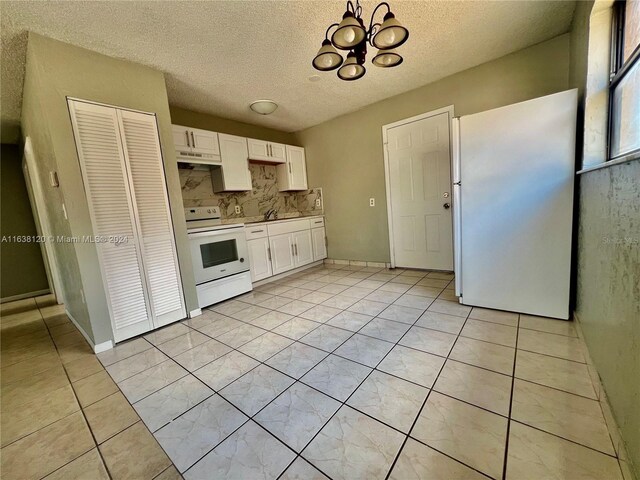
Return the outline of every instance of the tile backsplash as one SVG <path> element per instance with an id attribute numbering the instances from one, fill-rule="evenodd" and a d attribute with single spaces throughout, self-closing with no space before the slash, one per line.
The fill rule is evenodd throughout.
<path id="1" fill-rule="evenodd" d="M 252 180 L 252 191 L 243 192 L 213 193 L 210 170 L 201 167 L 193 168 L 179 168 L 179 173 L 181 184 L 184 207 L 205 206 L 220 206 L 223 219 L 230 218 L 241 218 L 262 216 L 271 209 L 275 209 L 282 218 L 296 214 L 323 213 L 322 188 L 313 188 L 307 191 L 291 192 L 279 192 L 276 179 L 276 167 L 271 165 L 249 164 Z M 235 205 L 241 206 L 241 214 L 235 213 Z M 320 207 L 316 207 L 316 199 L 320 199 Z"/>

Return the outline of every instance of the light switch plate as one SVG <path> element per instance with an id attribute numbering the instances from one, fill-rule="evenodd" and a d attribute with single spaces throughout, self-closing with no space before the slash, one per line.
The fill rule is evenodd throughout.
<path id="1" fill-rule="evenodd" d="M 370 207 L 374 207 L 375 205 L 375 198 L 370 198 L 369 201 L 369 205 Z"/>
<path id="2" fill-rule="evenodd" d="M 50 181 L 50 185 L 53 187 L 59 187 L 59 182 L 57 172 L 53 171 L 50 171 L 49 173 Z"/>
<path id="3" fill-rule="evenodd" d="M 241 207 L 237 205 L 235 207 L 235 214 L 240 214 L 241 212 Z"/>

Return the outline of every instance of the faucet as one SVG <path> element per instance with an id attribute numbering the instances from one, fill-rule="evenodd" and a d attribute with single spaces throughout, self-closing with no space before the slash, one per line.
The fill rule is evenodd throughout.
<path id="1" fill-rule="evenodd" d="M 269 209 L 264 215 L 264 220 L 267 221 L 271 219 L 277 219 L 278 215 L 276 210 L 274 209 Z"/>

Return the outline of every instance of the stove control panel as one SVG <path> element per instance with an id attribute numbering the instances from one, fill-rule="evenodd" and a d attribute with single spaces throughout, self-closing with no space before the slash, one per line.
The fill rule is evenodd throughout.
<path id="1" fill-rule="evenodd" d="M 217 220 L 221 218 L 220 206 L 205 206 L 203 207 L 193 207 L 184 209 L 185 213 L 185 217 L 186 221 L 203 220 Z"/>

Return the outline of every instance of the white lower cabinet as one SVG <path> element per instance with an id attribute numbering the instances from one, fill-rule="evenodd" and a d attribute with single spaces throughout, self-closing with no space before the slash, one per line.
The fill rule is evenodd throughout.
<path id="1" fill-rule="evenodd" d="M 312 219 L 299 219 L 268 224 L 254 224 L 247 227 L 246 232 L 249 251 L 252 281 L 255 282 L 326 258 L 326 253 L 324 227 L 320 227 L 316 225 L 324 225 L 324 219 L 320 217 L 312 217 Z"/>
<path id="2" fill-rule="evenodd" d="M 319 228 L 313 228 L 311 232 L 313 247 L 313 261 L 321 260 L 327 257 L 326 233 L 324 226 Z"/>
<path id="3" fill-rule="evenodd" d="M 314 260 L 313 256 L 312 237 L 310 230 L 303 230 L 305 231 L 296 232 L 292 234 L 293 239 L 295 256 L 294 261 L 296 267 L 302 266 L 313 262 Z"/>
<path id="4" fill-rule="evenodd" d="M 272 273 L 276 275 L 295 268 L 294 253 L 294 246 L 292 234 L 283 234 L 281 235 L 269 237 L 272 259 Z"/>
<path id="5" fill-rule="evenodd" d="M 272 276 L 272 269 L 270 247 L 268 237 L 258 238 L 259 239 L 247 240 L 250 264 L 251 275 L 252 283 Z"/>

